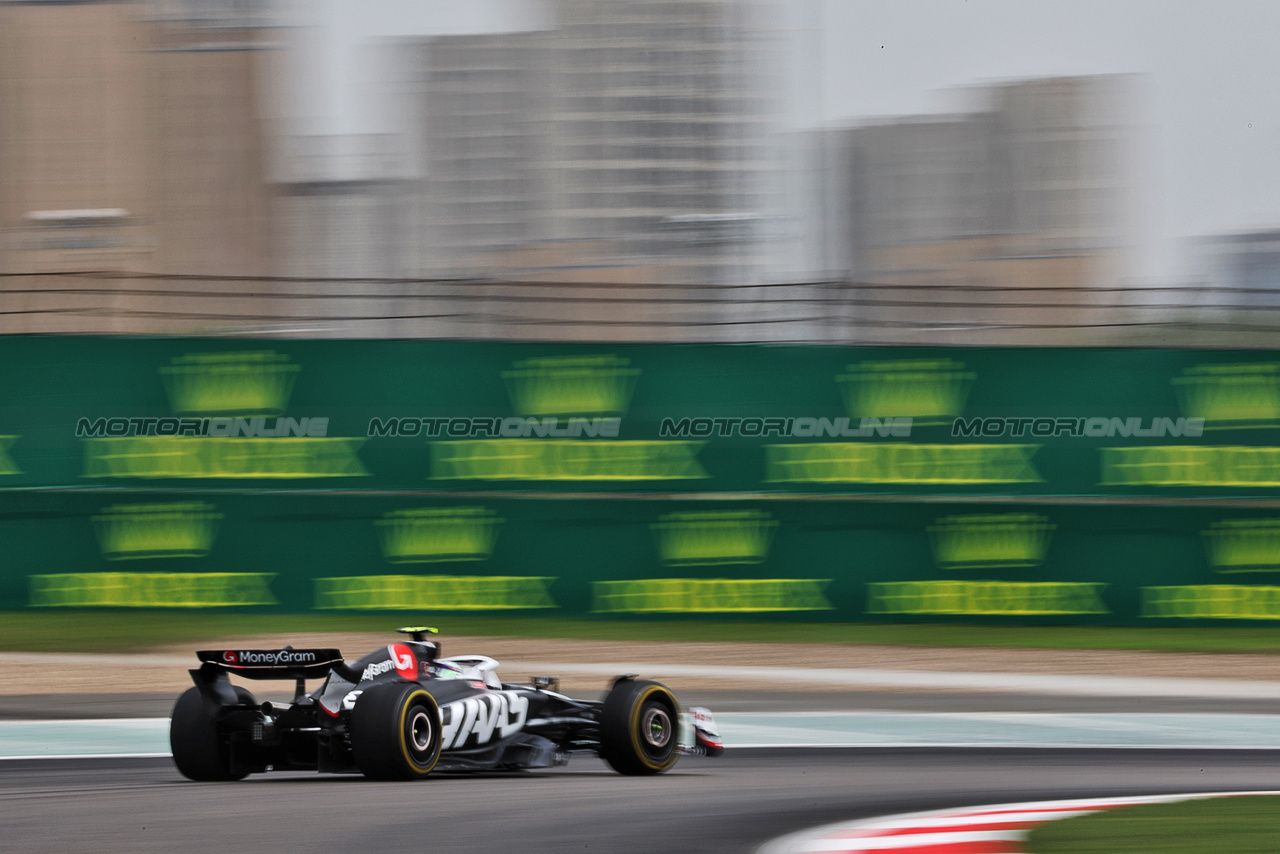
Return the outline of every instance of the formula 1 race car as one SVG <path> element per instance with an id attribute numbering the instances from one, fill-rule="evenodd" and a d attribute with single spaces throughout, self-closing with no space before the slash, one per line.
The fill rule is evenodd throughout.
<path id="1" fill-rule="evenodd" d="M 562 766 L 572 753 L 596 754 L 621 774 L 646 775 L 668 771 L 681 754 L 717 756 L 724 750 L 711 712 L 698 707 L 688 711 L 691 728 L 681 732 L 683 714 L 674 694 L 659 683 L 619 675 L 602 701 L 574 700 L 558 692 L 557 679 L 537 676 L 529 683 L 500 683 L 494 659 L 479 655 L 439 658 L 440 645 L 425 638 L 436 629 L 415 626 L 398 630 L 413 639 L 387 645 L 348 665 L 336 649 L 258 649 L 198 651 L 201 667 L 190 671 L 195 685 L 178 698 L 171 716 L 170 741 L 174 763 L 184 776 L 197 781 L 236 780 L 257 772 L 284 770 L 360 773 L 379 780 L 419 779 L 435 771 L 507 770 Z M 229 674 L 251 679 L 294 679 L 296 687 L 292 703 L 258 702 L 249 691 L 230 682 Z M 325 678 L 320 688 L 305 694 L 305 679 Z"/>

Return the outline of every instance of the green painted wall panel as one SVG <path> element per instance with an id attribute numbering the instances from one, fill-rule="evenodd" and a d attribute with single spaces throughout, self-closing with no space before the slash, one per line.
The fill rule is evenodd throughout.
<path id="1" fill-rule="evenodd" d="M 1165 624 L 1243 619 L 1280 619 L 1280 595 L 1267 592 L 1280 583 L 1280 513 L 1226 508 L 1055 506 L 1010 514 L 1008 506 L 869 502 L 436 499 L 364 495 L 220 495 L 196 507 L 163 494 L 120 497 L 91 493 L 8 493 L 0 497 L 0 536 L 6 544 L 6 571 L 0 578 L 0 607 L 191 607 L 201 595 L 214 605 L 293 610 L 511 611 L 618 616 L 691 613 L 826 620 L 969 619 L 987 621 Z M 198 555 L 158 547 L 189 540 L 208 547 Z M 388 523 L 399 527 L 398 539 L 388 539 Z"/>
<path id="2" fill-rule="evenodd" d="M 637 616 L 687 613 L 789 619 L 994 620 L 1148 624 L 1280 618 L 1280 510 L 1242 509 L 1216 499 L 1270 499 L 1280 484 L 1280 364 L 1273 353 L 1227 351 L 877 348 L 9 337 L 0 345 L 0 539 L 5 545 L 0 607 L 230 607 L 292 610 L 472 610 Z"/>
<path id="3" fill-rule="evenodd" d="M 89 485 L 132 488 L 288 488 L 673 492 L 899 493 L 1005 495 L 1269 495 L 1280 482 L 1280 364 L 1272 353 L 1157 350 L 1054 350 L 535 344 L 458 342 L 153 340 L 0 338 L 0 355 L 9 367 L 0 380 L 0 487 Z"/>

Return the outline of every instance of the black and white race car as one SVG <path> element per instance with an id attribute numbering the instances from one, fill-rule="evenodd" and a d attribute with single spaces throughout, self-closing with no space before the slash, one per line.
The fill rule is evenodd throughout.
<path id="1" fill-rule="evenodd" d="M 724 751 L 712 715 L 707 709 L 691 708 L 685 715 L 672 692 L 663 685 L 626 675 L 618 677 L 602 701 L 577 700 L 559 693 L 557 679 L 537 676 L 529 683 L 499 682 L 495 659 L 478 655 L 441 658 L 439 644 L 426 638 L 435 628 L 400 628 L 412 639 L 384 646 L 348 665 L 337 649 L 214 650 L 197 652 L 201 667 L 190 671 L 195 685 L 178 698 L 171 717 L 170 741 L 174 763 L 184 776 L 197 781 L 238 780 L 258 771 L 285 770 L 361 773 L 370 778 L 406 780 L 425 777 L 432 772 L 539 768 L 563 765 L 572 753 L 596 754 L 621 774 L 655 775 L 671 768 L 681 754 L 716 755 Z M 297 686 L 291 703 L 258 702 L 249 691 L 230 682 L 230 674 L 249 679 L 292 679 Z M 305 680 L 323 678 L 320 688 L 306 694 Z"/>

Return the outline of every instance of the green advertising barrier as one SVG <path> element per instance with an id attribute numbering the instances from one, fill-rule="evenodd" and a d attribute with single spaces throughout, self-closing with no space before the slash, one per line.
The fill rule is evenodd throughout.
<path id="1" fill-rule="evenodd" d="M 1280 619 L 1280 510 L 1262 509 L 1280 483 L 1280 356 L 1258 352 L 1150 350 L 1054 350 L 551 344 L 480 342 L 235 340 L 0 337 L 0 531 L 6 550 L 0 608 L 224 608 L 340 612 L 392 611 L 593 614 L 606 618 L 691 615 L 812 620 L 992 620 L 1169 625 Z"/>
<path id="2" fill-rule="evenodd" d="M 1011 513 L 1006 505 L 854 502 L 454 499 L 364 495 L 226 494 L 195 503 L 152 493 L 144 501 L 97 493 L 39 493 L 0 496 L 0 535 L 6 545 L 6 571 L 0 578 L 0 608 L 226 608 L 299 612 L 413 612 L 434 619 L 456 612 L 527 613 L 621 618 L 697 616 L 823 620 L 1034 622 L 1148 625 L 1222 624 L 1244 620 L 1280 620 L 1280 512 L 1204 507 L 1055 506 Z"/>
<path id="3" fill-rule="evenodd" d="M 591 493 L 899 494 L 993 496 L 1271 496 L 1280 481 L 1280 357 L 1268 352 L 1056 349 L 960 349 L 566 344 L 481 342 L 232 340 L 8 337 L 0 340 L 6 370 L 0 377 L 0 486 L 210 490 L 225 489 Z"/>

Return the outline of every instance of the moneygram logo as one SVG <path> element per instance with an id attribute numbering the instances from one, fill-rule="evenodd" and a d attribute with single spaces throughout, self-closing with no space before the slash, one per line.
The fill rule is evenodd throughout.
<path id="1" fill-rule="evenodd" d="M 388 644 L 387 649 L 389 659 L 367 665 L 361 676 L 361 681 L 366 681 L 394 670 L 404 679 L 414 679 L 417 675 L 418 666 L 416 657 L 411 649 L 406 644 Z"/>
<path id="2" fill-rule="evenodd" d="M 224 654 L 224 661 L 229 654 L 234 660 L 230 663 L 236 663 L 240 666 L 288 666 L 315 663 L 318 659 L 315 651 L 283 649 L 281 650 L 248 650 L 236 652 L 230 651 Z"/>

